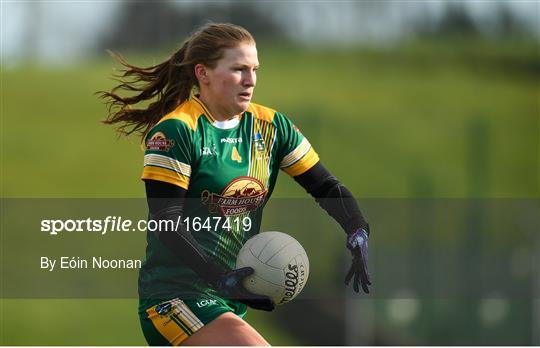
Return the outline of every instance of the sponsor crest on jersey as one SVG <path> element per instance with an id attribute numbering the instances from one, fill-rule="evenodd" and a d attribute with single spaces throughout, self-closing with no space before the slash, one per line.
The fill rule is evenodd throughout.
<path id="1" fill-rule="evenodd" d="M 148 141 L 146 146 L 147 150 L 162 151 L 169 151 L 171 147 L 175 144 L 174 140 L 166 138 L 165 134 L 161 132 L 156 132 Z"/>
<path id="2" fill-rule="evenodd" d="M 208 205 L 210 213 L 220 213 L 225 216 L 233 216 L 256 210 L 264 203 L 268 191 L 260 181 L 254 178 L 247 176 L 242 176 L 236 178 L 229 182 L 221 194 L 216 194 L 206 190 L 202 192 L 201 197 L 202 203 Z"/>

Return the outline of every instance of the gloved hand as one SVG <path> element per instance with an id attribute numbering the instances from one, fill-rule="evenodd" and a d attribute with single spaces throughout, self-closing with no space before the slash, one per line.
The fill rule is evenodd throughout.
<path id="1" fill-rule="evenodd" d="M 245 278 L 254 272 L 253 268 L 249 267 L 242 268 L 230 271 L 218 276 L 212 284 L 219 294 L 225 298 L 237 300 L 245 304 L 254 309 L 267 311 L 271 311 L 276 307 L 270 297 L 254 294 L 245 289 L 242 283 Z"/>
<path id="2" fill-rule="evenodd" d="M 367 265 L 368 261 L 368 233 L 362 227 L 354 232 L 347 236 L 347 247 L 351 252 L 353 258 L 351 266 L 345 278 L 345 284 L 348 285 L 354 274 L 353 287 L 354 291 L 358 293 L 359 291 L 359 285 L 361 284 L 362 288 L 365 293 L 369 293 L 369 288 L 368 286 L 372 284 L 370 278 Z"/>

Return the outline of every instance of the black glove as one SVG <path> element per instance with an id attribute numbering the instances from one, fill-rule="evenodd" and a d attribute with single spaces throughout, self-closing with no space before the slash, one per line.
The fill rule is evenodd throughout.
<path id="1" fill-rule="evenodd" d="M 270 297 L 254 294 L 245 289 L 242 283 L 245 278 L 254 272 L 253 268 L 249 267 L 239 268 L 225 273 L 219 276 L 211 283 L 218 292 L 221 295 L 225 298 L 237 300 L 254 309 L 268 311 L 272 311 L 275 307 L 274 303 Z"/>
<path id="2" fill-rule="evenodd" d="M 347 247 L 351 252 L 353 258 L 351 266 L 345 278 L 345 284 L 348 285 L 354 274 L 353 288 L 355 292 L 359 293 L 359 285 L 361 284 L 362 288 L 365 293 L 369 293 L 369 288 L 368 286 L 372 284 L 368 270 L 368 234 L 365 229 L 360 228 L 351 234 L 347 236 Z"/>

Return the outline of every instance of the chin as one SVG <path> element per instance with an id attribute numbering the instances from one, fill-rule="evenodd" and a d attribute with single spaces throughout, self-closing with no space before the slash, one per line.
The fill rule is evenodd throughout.
<path id="1" fill-rule="evenodd" d="M 251 101 L 242 101 L 237 104 L 238 109 L 238 113 L 245 112 L 248 108 L 250 104 Z"/>

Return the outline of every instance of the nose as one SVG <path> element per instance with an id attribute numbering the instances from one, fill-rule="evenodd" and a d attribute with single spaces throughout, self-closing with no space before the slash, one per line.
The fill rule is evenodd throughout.
<path id="1" fill-rule="evenodd" d="M 252 70 L 245 73 L 243 81 L 243 85 L 246 87 L 254 87 L 256 84 L 256 72 L 253 70 Z"/>

